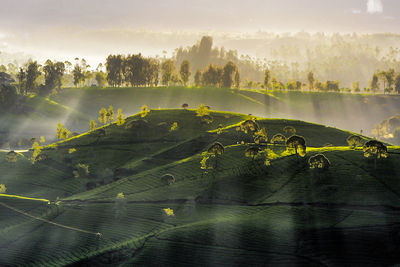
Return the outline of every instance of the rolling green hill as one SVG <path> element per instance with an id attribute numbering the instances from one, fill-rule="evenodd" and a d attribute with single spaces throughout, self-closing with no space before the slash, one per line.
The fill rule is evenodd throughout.
<path id="1" fill-rule="evenodd" d="M 144 118 L 139 114 L 129 117 L 122 126 L 113 124 L 42 148 L 43 159 L 32 165 L 29 160 L 31 151 L 19 155 L 16 163 L 5 162 L 5 152 L 0 152 L 0 183 L 7 186 L 7 195 L 0 195 L 0 265 L 61 266 L 178 266 L 182 265 L 207 266 L 322 266 L 342 265 L 364 266 L 391 265 L 399 263 L 400 237 L 400 172 L 397 167 L 400 162 L 400 147 L 389 147 L 389 157 L 378 161 L 375 169 L 373 161 L 364 158 L 362 150 L 347 147 L 346 138 L 353 133 L 302 121 L 256 118 L 259 125 L 267 129 L 269 138 L 278 133 L 283 133 L 284 126 L 294 126 L 298 134 L 305 138 L 307 145 L 307 156 L 302 158 L 271 144 L 270 166 L 262 155 L 254 160 L 245 156 L 245 151 L 250 145 L 250 135 L 236 131 L 236 127 L 250 116 L 242 114 L 212 111 L 213 123 L 203 123 L 193 110 L 150 110 Z M 201 154 L 214 142 L 221 142 L 225 148 L 214 169 L 200 169 Z M 331 167 L 325 171 L 311 170 L 308 165 L 308 158 L 321 152 L 331 161 Z M 75 178 L 73 173 L 78 163 L 88 166 L 89 173 Z M 176 181 L 169 185 L 160 180 L 164 174 L 172 174 Z M 51 202 L 20 198 L 16 196 L 47 199 Z M 179 127 L 171 132 L 174 121 Z M 165 211 L 169 208 L 173 210 L 173 216 Z M 218 126 L 223 130 L 217 134 Z M 212 157 L 209 163 L 216 163 Z"/>

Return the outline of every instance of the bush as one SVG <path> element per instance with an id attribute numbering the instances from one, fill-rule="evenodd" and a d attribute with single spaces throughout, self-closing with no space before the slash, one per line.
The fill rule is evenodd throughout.
<path id="1" fill-rule="evenodd" d="M 318 154 L 311 157 L 310 157 L 309 161 L 309 165 L 311 169 L 320 169 L 324 170 L 328 169 L 331 165 L 330 162 L 327 157 L 322 154 Z"/>
<path id="2" fill-rule="evenodd" d="M 166 174 L 161 177 L 161 182 L 166 185 L 170 185 L 174 183 L 175 183 L 175 177 L 171 174 Z"/>
<path id="3" fill-rule="evenodd" d="M 73 172 L 75 178 L 87 178 L 89 175 L 89 166 L 86 164 L 79 163 L 75 166 L 75 170 Z"/>

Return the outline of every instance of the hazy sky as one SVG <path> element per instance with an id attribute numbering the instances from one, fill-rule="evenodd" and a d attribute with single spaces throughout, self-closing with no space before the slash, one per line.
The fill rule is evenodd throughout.
<path id="1" fill-rule="evenodd" d="M 400 32 L 400 0 L 228 0 L 119 0 L 0 0 L 0 51 L 24 51 L 35 54 L 46 53 L 51 55 L 85 53 L 104 53 L 109 47 L 108 43 L 112 37 L 118 42 L 112 42 L 114 51 L 118 52 L 118 43 L 123 47 L 131 46 L 135 49 L 146 49 L 145 37 L 138 35 L 132 39 L 129 32 L 136 31 L 156 33 L 180 32 L 184 46 L 199 37 L 196 35 L 219 32 L 235 32 L 248 33 L 260 31 L 280 32 L 287 31 L 363 32 Z M 150 41 L 149 52 L 155 44 L 153 37 L 146 35 Z M 156 41 L 163 45 L 168 42 L 168 36 Z M 193 34 L 193 38 L 186 38 L 189 33 Z M 101 40 L 105 40 L 103 49 L 101 45 Z M 172 40 L 179 41 L 179 37 Z M 170 49 L 172 44 L 166 47 Z"/>

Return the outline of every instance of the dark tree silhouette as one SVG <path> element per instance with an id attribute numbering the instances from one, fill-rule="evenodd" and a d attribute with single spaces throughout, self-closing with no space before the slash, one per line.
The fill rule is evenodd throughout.
<path id="1" fill-rule="evenodd" d="M 350 136 L 346 139 L 346 140 L 349 145 L 350 146 L 354 149 L 355 148 L 363 145 L 363 140 L 360 136 L 356 135 L 352 135 Z"/>
<path id="2" fill-rule="evenodd" d="M 294 135 L 287 139 L 286 144 L 287 148 L 292 149 L 294 149 L 296 155 L 301 155 L 299 156 L 304 157 L 306 153 L 306 144 L 305 140 L 302 136 Z"/>
<path id="3" fill-rule="evenodd" d="M 331 165 L 331 164 L 327 157 L 322 154 L 318 154 L 311 157 L 310 157 L 309 161 L 309 165 L 311 169 L 319 169 L 324 170 L 328 169 Z"/>
<path id="4" fill-rule="evenodd" d="M 224 153 L 224 147 L 221 143 L 217 142 L 215 142 L 208 148 L 207 153 L 213 157 L 215 157 L 215 170 L 218 166 L 218 157 Z"/>
<path id="5" fill-rule="evenodd" d="M 371 140 L 364 144 L 363 150 L 364 152 L 364 157 L 369 158 L 369 157 L 373 157 L 374 159 L 374 169 L 376 170 L 377 159 L 383 158 L 387 158 L 388 157 L 388 153 L 387 148 L 382 142 L 375 140 Z"/>

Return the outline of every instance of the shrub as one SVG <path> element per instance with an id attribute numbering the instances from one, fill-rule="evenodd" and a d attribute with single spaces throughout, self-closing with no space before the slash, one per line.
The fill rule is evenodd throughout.
<path id="1" fill-rule="evenodd" d="M 318 154 L 311 157 L 310 157 L 309 161 L 309 165 L 311 169 L 323 169 L 323 170 L 327 169 L 331 166 L 330 162 L 327 157 L 322 154 Z"/>
<path id="2" fill-rule="evenodd" d="M 79 163 L 75 166 L 75 170 L 73 172 L 75 178 L 87 178 L 89 175 L 89 166 L 86 164 Z"/>
<path id="3" fill-rule="evenodd" d="M 175 183 L 175 177 L 171 174 L 166 174 L 161 177 L 161 182 L 166 185 L 170 185 L 174 183 Z"/>
<path id="4" fill-rule="evenodd" d="M 350 147 L 355 148 L 363 145 L 363 140 L 360 136 L 356 135 L 352 135 L 348 137 L 347 140 L 346 140 Z"/>

